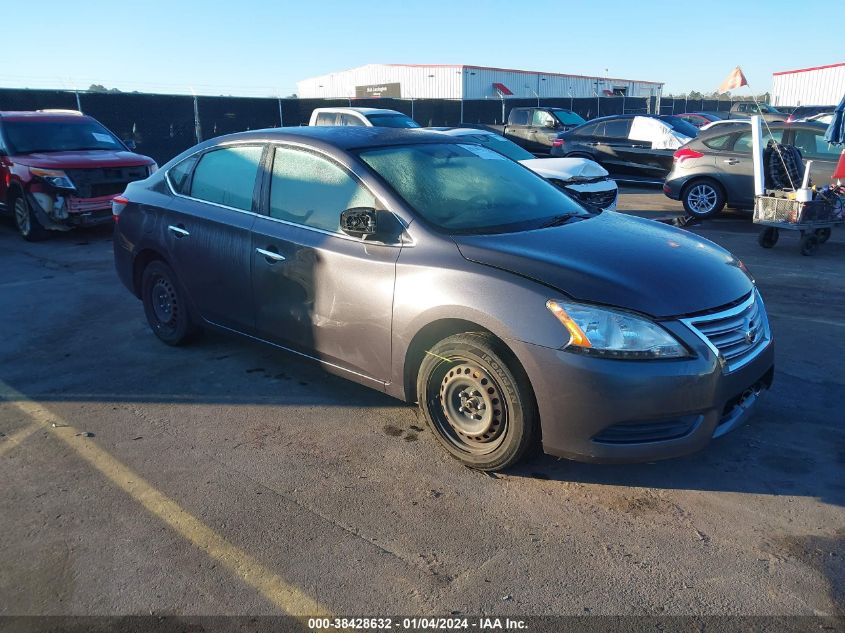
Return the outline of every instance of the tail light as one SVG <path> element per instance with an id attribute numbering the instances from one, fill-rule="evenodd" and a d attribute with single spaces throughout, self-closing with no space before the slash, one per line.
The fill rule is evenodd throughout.
<path id="1" fill-rule="evenodd" d="M 565 140 L 561 138 L 557 138 L 553 140 L 552 145 L 554 147 L 561 147 L 565 145 Z"/>
<path id="2" fill-rule="evenodd" d="M 129 202 L 127 198 L 121 195 L 116 197 L 112 199 L 112 212 L 114 221 L 117 222 L 121 213 L 125 208 Z"/>
<path id="3" fill-rule="evenodd" d="M 681 148 L 673 154 L 673 161 L 678 164 L 682 163 L 686 160 L 691 159 L 700 158 L 705 155 L 697 151 L 690 148 Z"/>

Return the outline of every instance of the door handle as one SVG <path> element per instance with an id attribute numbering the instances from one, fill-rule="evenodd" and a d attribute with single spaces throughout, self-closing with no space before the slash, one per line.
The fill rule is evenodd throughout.
<path id="1" fill-rule="evenodd" d="M 175 234 L 177 238 L 181 238 L 189 236 L 191 234 L 183 226 L 179 225 L 169 225 L 168 230 Z"/>
<path id="2" fill-rule="evenodd" d="M 263 256 L 270 264 L 275 263 L 279 261 L 284 261 L 286 258 L 279 253 L 275 251 L 260 248 L 256 248 L 256 252 Z"/>
<path id="3" fill-rule="evenodd" d="M 734 165 L 739 163 L 741 161 L 738 159 L 724 159 L 723 162 L 730 165 Z"/>

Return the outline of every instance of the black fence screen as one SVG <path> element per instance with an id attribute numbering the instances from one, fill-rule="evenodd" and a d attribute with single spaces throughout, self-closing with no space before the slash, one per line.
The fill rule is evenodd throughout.
<path id="1" fill-rule="evenodd" d="M 0 89 L 0 110 L 79 109 L 97 119 L 121 138 L 135 141 L 138 152 L 148 155 L 161 164 L 200 141 L 233 132 L 271 127 L 307 125 L 314 108 L 351 106 L 389 108 L 405 113 L 424 126 L 457 126 L 461 123 L 502 125 L 512 108 L 537 106 L 537 99 L 471 100 L 374 98 L 368 99 L 292 99 L 163 95 L 135 93 L 105 93 L 50 90 Z M 586 119 L 609 115 L 657 113 L 657 98 L 615 96 L 590 98 L 542 98 L 539 105 L 571 109 Z M 659 101 L 659 114 L 673 114 L 698 111 L 727 111 L 731 106 L 730 100 L 664 98 Z"/>

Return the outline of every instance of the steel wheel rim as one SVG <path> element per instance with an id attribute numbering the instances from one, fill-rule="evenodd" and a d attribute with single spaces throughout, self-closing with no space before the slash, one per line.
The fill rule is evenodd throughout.
<path id="1" fill-rule="evenodd" d="M 693 187 L 687 195 L 687 200 L 690 207 L 694 213 L 701 214 L 705 214 L 711 212 L 715 207 L 718 196 L 716 191 L 712 186 L 700 184 Z"/>
<path id="2" fill-rule="evenodd" d="M 475 455 L 484 455 L 495 451 L 503 443 L 508 427 L 508 410 L 502 395 L 504 391 L 492 375 L 472 360 L 455 358 L 440 363 L 432 373 L 429 380 L 430 394 L 429 409 L 441 435 L 460 451 Z"/>
<path id="3" fill-rule="evenodd" d="M 151 305 L 155 316 L 160 325 L 164 327 L 173 328 L 176 322 L 178 314 L 178 304 L 175 289 L 170 281 L 162 277 L 158 277 L 155 281 L 151 289 L 150 294 Z"/>
<path id="4" fill-rule="evenodd" d="M 15 219 L 20 232 L 24 235 L 28 235 L 31 230 L 31 222 L 28 210 L 24 200 L 21 198 L 17 198 L 15 202 L 14 213 L 15 211 Z"/>

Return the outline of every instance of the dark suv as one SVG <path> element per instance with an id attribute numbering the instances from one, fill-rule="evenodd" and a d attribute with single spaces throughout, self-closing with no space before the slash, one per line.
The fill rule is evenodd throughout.
<path id="1" fill-rule="evenodd" d="M 123 191 L 128 183 L 146 178 L 158 168 L 151 158 L 131 152 L 129 147 L 93 118 L 74 111 L 37 111 L 33 112 L 0 112 L 0 210 L 14 214 L 16 226 L 25 239 L 34 241 L 46 238 L 51 230 L 67 230 L 75 226 L 89 226 L 111 221 L 111 200 Z"/>

